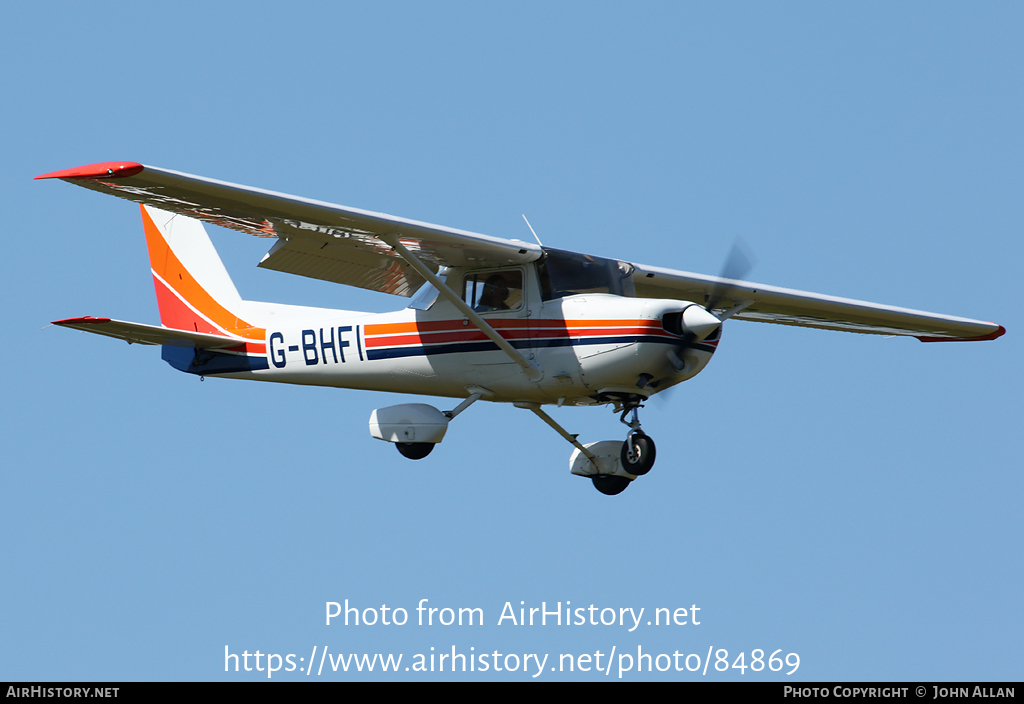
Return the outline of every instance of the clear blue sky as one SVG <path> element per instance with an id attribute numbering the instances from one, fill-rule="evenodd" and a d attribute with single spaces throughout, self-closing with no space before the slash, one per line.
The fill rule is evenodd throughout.
<path id="1" fill-rule="evenodd" d="M 1022 568 L 1021 314 L 1024 10 L 1016 3 L 644 4 L 639 10 L 608 3 L 331 3 L 291 6 L 40 2 L 11 9 L 0 48 L 6 321 L 0 382 L 0 680 L 255 680 L 266 673 L 224 673 L 224 650 L 288 654 L 333 653 L 437 653 L 548 653 L 544 678 L 617 679 L 617 674 L 550 672 L 560 653 L 707 653 L 708 648 L 800 654 L 796 675 L 745 672 L 744 680 L 1022 680 Z M 158 318 L 137 207 L 62 183 L 31 181 L 38 173 L 111 159 L 125 159 L 505 237 L 530 238 L 519 214 L 526 213 L 546 245 L 713 274 L 740 235 L 756 254 L 755 281 L 999 322 L 1009 333 L 993 343 L 935 344 L 735 322 L 708 370 L 643 411 L 644 427 L 658 442 L 658 466 L 618 498 L 604 497 L 568 471 L 569 446 L 529 412 L 481 403 L 457 419 L 440 448 L 417 464 L 368 435 L 370 410 L 411 399 L 383 394 L 197 378 L 173 371 L 153 349 L 46 326 L 53 319 L 92 314 L 156 324 Z M 254 268 L 268 243 L 218 229 L 212 236 L 245 298 L 378 311 L 402 307 L 398 299 Z M 521 602 L 608 608 L 700 607 L 700 626 L 498 626 L 502 606 Z M 405 627 L 324 625 L 325 601 L 410 610 Z M 553 415 L 588 441 L 622 437 L 622 427 L 607 409 L 559 409 Z M 419 599 L 435 607 L 480 607 L 484 627 L 414 626 Z M 626 673 L 626 678 L 741 679 L 740 671 L 711 672 Z M 466 679 L 530 680 L 531 672 L 466 673 Z M 327 673 L 320 680 L 386 676 Z"/>

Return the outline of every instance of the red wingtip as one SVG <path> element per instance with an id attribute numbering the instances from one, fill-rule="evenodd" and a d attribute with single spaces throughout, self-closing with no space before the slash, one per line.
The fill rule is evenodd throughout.
<path id="1" fill-rule="evenodd" d="M 75 318 L 52 321 L 52 324 L 57 325 L 61 325 L 73 323 L 102 323 L 111 322 L 111 319 L 107 318 L 88 316 Z"/>
<path id="2" fill-rule="evenodd" d="M 35 180 L 52 178 L 67 179 L 85 179 L 118 178 L 130 177 L 139 173 L 144 169 L 143 165 L 133 162 L 105 162 L 67 169 L 36 176 Z"/>
<path id="3" fill-rule="evenodd" d="M 959 341 L 984 341 L 993 340 L 1000 337 L 1006 333 L 1006 329 L 1001 325 L 996 324 L 998 328 L 996 331 L 985 335 L 973 337 L 963 338 L 935 337 L 920 336 L 916 338 L 923 342 L 936 342 Z"/>

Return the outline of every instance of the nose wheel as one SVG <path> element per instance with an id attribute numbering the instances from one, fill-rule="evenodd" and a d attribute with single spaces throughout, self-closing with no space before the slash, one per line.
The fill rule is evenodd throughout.
<path id="1" fill-rule="evenodd" d="M 656 448 L 653 440 L 642 431 L 638 416 L 639 402 L 628 404 L 621 414 L 620 421 L 630 428 L 625 440 L 621 445 L 618 453 L 619 467 L 615 473 L 607 473 L 597 474 L 590 477 L 595 488 L 601 493 L 607 495 L 617 495 L 624 491 L 636 477 L 646 475 L 653 467 L 656 457 Z M 613 451 L 610 457 L 614 457 L 614 441 L 591 445 L 596 452 L 600 446 L 609 446 L 603 452 Z M 622 476 L 623 473 L 632 476 Z"/>
<path id="2" fill-rule="evenodd" d="M 653 440 L 642 432 L 631 432 L 623 444 L 620 456 L 621 463 L 624 470 L 629 473 L 638 476 L 646 475 L 653 467 L 656 456 L 656 448 Z"/>
<path id="3" fill-rule="evenodd" d="M 638 417 L 639 403 L 625 409 L 620 417 L 620 421 L 630 428 L 621 450 L 620 458 L 623 469 L 630 474 L 642 476 L 648 473 L 653 466 L 656 458 L 656 448 L 653 440 L 642 431 Z M 626 415 L 631 413 L 631 419 L 627 422 Z"/>
<path id="4" fill-rule="evenodd" d="M 615 399 L 615 412 L 621 412 L 620 421 L 629 427 L 625 442 L 610 440 L 582 445 L 576 435 L 570 434 L 542 410 L 539 404 L 531 402 L 515 402 L 515 406 L 530 410 L 577 448 L 570 459 L 570 471 L 575 475 L 590 478 L 595 488 L 601 493 L 607 495 L 616 495 L 621 493 L 639 476 L 647 474 L 653 466 L 656 455 L 655 442 L 642 431 L 638 417 L 638 410 L 642 398 Z"/>

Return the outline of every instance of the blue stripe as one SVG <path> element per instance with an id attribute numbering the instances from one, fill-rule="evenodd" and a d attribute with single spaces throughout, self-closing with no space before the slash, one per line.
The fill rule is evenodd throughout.
<path id="1" fill-rule="evenodd" d="M 500 350 L 496 344 L 488 340 L 484 341 L 439 344 L 424 346 L 379 349 L 367 348 L 367 359 L 372 360 L 379 360 L 418 356 L 430 356 L 465 352 L 494 351 Z M 613 337 L 578 339 L 563 338 L 543 339 L 509 340 L 510 344 L 516 349 L 626 343 L 637 342 L 656 343 L 677 346 L 681 342 L 658 336 L 619 336 Z M 717 349 L 713 346 L 699 343 L 691 346 L 696 349 L 712 353 Z"/>
<path id="2" fill-rule="evenodd" d="M 269 369 L 268 357 L 240 354 L 230 354 L 209 350 L 170 346 L 162 346 L 162 359 L 178 370 L 199 375 L 209 375 L 244 372 Z"/>

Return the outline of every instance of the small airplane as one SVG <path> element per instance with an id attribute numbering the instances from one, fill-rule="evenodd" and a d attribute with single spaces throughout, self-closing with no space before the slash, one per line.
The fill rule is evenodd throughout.
<path id="1" fill-rule="evenodd" d="M 57 325 L 162 348 L 162 358 L 175 368 L 195 375 L 417 394 L 463 399 L 448 412 L 425 404 L 404 404 L 373 410 L 369 422 L 371 436 L 392 443 L 408 459 L 423 459 L 443 440 L 449 423 L 478 400 L 508 403 L 531 411 L 575 447 L 570 460 L 571 473 L 588 478 L 603 494 L 616 495 L 654 466 L 656 444 L 642 430 L 637 411 L 649 397 L 696 375 L 705 368 L 720 343 L 723 320 L 737 319 L 870 334 L 910 336 L 926 342 L 992 340 L 1006 333 L 1002 325 L 740 281 L 742 265 L 728 265 L 722 276 L 714 277 L 576 253 L 512 239 L 504 239 L 128 162 L 106 162 L 43 174 L 36 179 L 57 179 L 139 203 L 162 324 L 157 326 L 95 316 L 53 321 Z M 259 267 L 412 298 L 405 310 L 380 314 L 242 300 L 203 227 L 204 222 L 275 240 Z M 548 404 L 578 406 L 611 405 L 628 429 L 626 439 L 583 444 L 542 410 Z"/>

